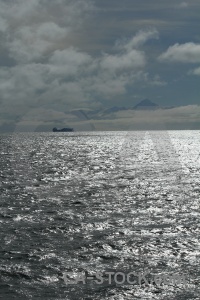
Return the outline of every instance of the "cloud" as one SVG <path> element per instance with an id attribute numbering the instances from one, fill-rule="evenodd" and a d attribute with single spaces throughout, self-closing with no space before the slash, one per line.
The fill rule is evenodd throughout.
<path id="1" fill-rule="evenodd" d="M 86 111 L 82 112 L 80 110 L 68 112 L 60 112 L 55 109 L 49 109 L 37 108 L 32 110 L 25 114 L 17 125 L 17 130 L 28 131 L 43 130 L 48 131 L 56 125 L 60 127 L 67 126 L 73 127 L 76 131 L 93 130 L 146 130 L 144 131 L 152 130 L 182 129 L 200 129 L 200 106 L 196 105 L 189 105 L 168 109 L 159 109 L 154 111 L 138 110 L 126 110 L 99 116 L 98 112 L 92 114 L 92 120 Z"/>
<path id="2" fill-rule="evenodd" d="M 28 2 L 24 0 L 17 0 L 12 3 L 4 1 L 0 1 L 0 21 L 1 29 L 4 33 L 5 41 L 5 45 L 11 58 L 17 62 L 24 63 L 30 62 L 35 60 L 40 61 L 50 54 L 56 49 L 67 46 L 69 35 L 73 33 L 84 21 L 87 15 L 93 7 L 90 0 L 83 1 L 79 0 L 74 1 L 66 0 L 57 0 L 53 1 L 41 0 L 29 0 Z"/>
<path id="3" fill-rule="evenodd" d="M 188 106 L 184 106 L 176 107 L 168 109 L 146 110 L 124 110 L 114 113 L 116 118 L 120 119 L 129 118 L 129 122 L 145 122 L 145 120 L 154 123 L 158 122 L 158 121 L 162 123 L 166 122 L 170 122 L 173 119 L 177 121 L 177 122 L 181 122 L 182 120 L 187 121 L 188 119 L 188 122 L 195 120 L 199 120 L 200 114 L 200 106 L 196 105 L 186 105 Z"/>
<path id="4" fill-rule="evenodd" d="M 0 32 L 5 32 L 7 28 L 7 24 L 5 19 L 1 16 L 0 17 Z"/>
<path id="5" fill-rule="evenodd" d="M 135 50 L 130 50 L 129 52 L 117 55 L 111 55 L 105 54 L 102 59 L 100 63 L 101 68 L 108 71 L 109 72 L 115 72 L 132 69 L 135 68 L 140 68 L 144 66 L 146 62 L 145 60 L 145 56 L 143 52 Z"/>
<path id="6" fill-rule="evenodd" d="M 143 45 L 149 40 L 152 39 L 157 39 L 159 38 L 159 34 L 157 30 L 158 29 L 153 28 L 152 29 L 146 30 L 141 30 L 132 38 L 128 41 L 117 41 L 116 43 L 116 47 L 122 49 L 124 49 L 129 52 L 130 51 L 135 48 L 141 47 Z"/>
<path id="7" fill-rule="evenodd" d="M 80 74 L 83 70 L 84 66 L 85 67 L 89 68 L 89 64 L 93 63 L 92 62 L 92 58 L 91 56 L 76 49 L 72 47 L 70 47 L 70 48 L 62 50 L 56 50 L 51 57 L 50 56 L 49 63 L 50 73 L 55 75 L 67 77 L 68 76 L 80 76 Z"/>
<path id="8" fill-rule="evenodd" d="M 190 5 L 186 2 L 181 2 L 178 6 L 178 8 L 186 8 Z"/>
<path id="9" fill-rule="evenodd" d="M 25 63 L 35 61 L 40 61 L 51 49 L 54 43 L 58 42 L 67 36 L 68 30 L 60 27 L 56 24 L 52 22 L 47 22 L 42 24 L 33 26 L 24 26 L 18 29 L 12 41 L 8 42 L 8 47 L 10 51 L 10 56 L 17 62 Z"/>
<path id="10" fill-rule="evenodd" d="M 148 80 L 145 70 L 147 63 L 146 55 L 141 46 L 150 39 L 158 38 L 158 32 L 154 29 L 140 31 L 133 37 L 123 42 L 119 41 L 120 47 L 113 46 L 110 53 L 101 53 L 94 55 L 88 53 L 73 45 L 74 35 L 82 26 L 94 7 L 89 0 L 84 1 L 78 0 L 74 1 L 68 0 L 31 0 L 25 5 L 25 0 L 17 0 L 11 4 L 5 1 L 0 3 L 0 23 L 5 24 L 2 26 L 3 36 L 5 41 L 4 48 L 12 64 L 0 68 L 1 111 L 8 114 L 9 119 L 19 119 L 30 110 L 40 107 L 40 109 L 55 110 L 72 109 L 82 107 L 88 107 L 92 108 L 101 106 L 101 99 L 108 100 L 116 96 L 125 95 L 128 87 L 143 81 L 148 85 Z M 153 81 L 149 79 L 150 85 Z"/>
<path id="11" fill-rule="evenodd" d="M 188 72 L 188 75 L 195 75 L 200 76 L 200 67 L 196 68 L 195 69 Z"/>
<path id="12" fill-rule="evenodd" d="M 166 52 L 162 53 L 159 57 L 159 60 L 162 61 L 176 62 L 187 63 L 199 63 L 200 61 L 200 44 L 196 44 L 191 42 L 183 44 L 178 44 L 178 43 L 174 45 L 169 47 Z"/>
<path id="13" fill-rule="evenodd" d="M 93 121 L 96 129 L 101 130 L 136 130 L 141 129 L 145 130 L 154 129 L 189 129 L 200 128 L 200 106 L 196 105 L 189 105 L 167 109 L 160 109 L 153 111 L 143 111 L 127 110 L 121 111 L 107 115 L 100 120 L 94 118 Z"/>
<path id="14" fill-rule="evenodd" d="M 167 82 L 161 79 L 160 77 L 161 76 L 157 74 L 153 76 L 151 76 L 147 71 L 143 76 L 144 80 L 144 84 L 146 84 L 146 86 L 163 86 L 167 85 Z"/>
<path id="15" fill-rule="evenodd" d="M 51 121 L 58 116 L 63 119 L 58 111 L 65 113 L 73 109 L 90 107 L 92 109 L 102 107 L 105 103 L 120 97 L 124 100 L 127 94 L 130 98 L 130 90 L 132 91 L 140 86 L 149 87 L 161 87 L 167 83 L 156 73 L 151 74 L 149 56 L 153 57 L 154 53 L 145 51 L 151 48 L 145 46 L 150 40 L 159 39 L 159 33 L 154 27 L 137 31 L 138 26 L 132 30 L 132 37 L 128 30 L 128 38 L 118 39 L 116 43 L 112 40 L 113 46 L 109 45 L 106 51 L 102 51 L 101 44 L 97 52 L 88 51 L 86 45 L 89 38 L 93 43 L 93 36 L 90 37 L 89 27 L 91 23 L 88 21 L 95 10 L 94 6 L 90 0 L 32 0 L 28 1 L 22 0 L 11 1 L 4 0 L 0 2 L 0 23 L 2 42 L 0 49 L 0 54 L 3 58 L 3 65 L 0 70 L 1 113 L 6 113 L 9 120 L 23 120 L 24 115 L 28 116 L 28 111 L 33 111 L 41 118 L 46 115 L 44 122 Z M 122 35 L 116 31 L 115 39 Z M 48 113 L 44 114 L 45 109 Z M 38 121 L 34 118 L 33 122 Z"/>

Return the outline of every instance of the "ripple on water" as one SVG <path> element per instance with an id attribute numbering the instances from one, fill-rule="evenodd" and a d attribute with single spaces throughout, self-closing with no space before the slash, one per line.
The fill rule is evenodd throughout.
<path id="1" fill-rule="evenodd" d="M 200 164 L 197 158 L 200 146 L 199 131 L 174 131 L 169 133 L 183 167 L 180 175 L 180 169 L 171 169 L 167 164 L 163 167 L 149 140 L 140 150 L 138 146 L 139 134 L 132 132 L 126 145 L 125 157 L 121 155 L 121 141 L 124 137 L 124 133 L 100 133 L 93 135 L 56 136 L 52 134 L 36 134 L 12 138 L 12 143 L 5 139 L 1 141 L 0 150 L 2 154 L 0 158 L 1 166 L 0 174 L 1 204 L 0 218 L 1 228 L 0 271 L 2 282 L 2 294 L 5 299 L 37 299 L 86 299 L 198 299 L 200 278 L 199 269 L 200 246 L 199 203 Z M 66 287 L 62 277 L 64 271 L 85 272 L 92 276 L 98 271 L 106 272 L 110 270 L 125 272 L 129 270 L 141 271 L 148 269 L 154 274 L 162 273 L 167 274 L 178 273 L 187 275 L 189 279 L 186 286 L 164 286 L 160 288 L 154 286 L 124 285 L 108 284 L 96 285 L 94 280 L 85 285 L 72 286 Z M 168 162 L 165 153 L 163 161 Z"/>

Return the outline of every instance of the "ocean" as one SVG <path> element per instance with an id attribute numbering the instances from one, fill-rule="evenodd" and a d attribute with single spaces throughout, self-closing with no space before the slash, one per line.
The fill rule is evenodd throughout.
<path id="1" fill-rule="evenodd" d="M 136 131 L 118 132 L 30 133 L 0 134 L 0 229 L 0 299 L 72 299 L 97 300 L 148 299 L 200 299 L 200 131 Z M 172 280 L 176 276 L 181 278 L 180 283 Z M 161 280 L 156 283 L 155 276 Z M 133 279 L 127 277 L 130 272 Z M 100 273 L 101 280 L 96 281 Z"/>

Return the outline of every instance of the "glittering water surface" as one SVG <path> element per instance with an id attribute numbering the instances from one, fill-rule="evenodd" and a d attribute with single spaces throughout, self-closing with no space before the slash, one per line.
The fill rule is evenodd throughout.
<path id="1" fill-rule="evenodd" d="M 47 134 L 43 133 L 0 135 L 0 144 L 0 188 L 1 192 L 0 205 L 1 244 L 0 249 L 0 298 L 5 299 L 147 299 L 200 299 L 200 227 L 199 223 L 200 169 L 200 131 L 159 131 L 150 133 L 140 132 L 89 132 Z M 94 280 L 67 286 L 63 279 L 63 273 L 73 271 L 75 275 L 82 271 L 93 277 L 97 271 L 104 272 L 108 271 L 129 273 L 129 271 L 142 272 L 147 270 L 152 274 L 186 274 L 186 284 L 157 286 L 155 285 L 121 284 L 105 281 L 99 285 Z"/>

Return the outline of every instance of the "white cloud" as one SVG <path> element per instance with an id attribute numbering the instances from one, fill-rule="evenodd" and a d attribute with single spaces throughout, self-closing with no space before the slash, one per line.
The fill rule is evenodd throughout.
<path id="1" fill-rule="evenodd" d="M 127 41 L 117 41 L 116 46 L 117 48 L 124 49 L 129 52 L 133 49 L 136 48 L 137 48 L 145 44 L 148 40 L 153 39 L 157 39 L 159 38 L 159 34 L 157 30 L 158 29 L 153 28 L 152 29 L 146 30 L 140 30 L 134 37 Z"/>
<path id="2" fill-rule="evenodd" d="M 49 109 L 56 108 L 61 110 L 65 106 L 68 110 L 81 107 L 96 107 L 101 106 L 97 99 L 107 100 L 120 95 L 125 95 L 129 86 L 133 86 L 139 82 L 152 85 L 158 85 L 162 82 L 158 76 L 152 79 L 146 75 L 147 57 L 141 46 L 150 39 L 158 38 L 158 33 L 156 29 L 152 29 L 140 31 L 130 39 L 125 41 L 118 41 L 118 46 L 111 49 L 111 53 L 103 53 L 93 55 L 73 46 L 73 42 L 80 39 L 80 35 L 76 35 L 93 8 L 90 0 L 32 0 L 28 2 L 24 0 L 18 0 L 14 2 L 0 2 L 0 23 L 3 37 L 5 42 L 4 49 L 12 63 L 0 69 L 1 112 L 8 112 L 12 117 L 23 116 L 25 111 L 34 109 L 38 106 Z"/>
<path id="3" fill-rule="evenodd" d="M 36 31 L 35 31 L 30 27 L 22 27 L 16 32 L 15 36 L 12 41 L 8 44 L 8 48 L 10 51 L 10 56 L 18 62 L 23 63 L 25 63 L 37 60 L 37 59 L 41 59 L 50 45 L 49 41 L 43 39 L 38 36 Z"/>
<path id="4" fill-rule="evenodd" d="M 185 63 L 199 63 L 200 61 L 200 44 L 197 44 L 190 42 L 191 43 L 179 44 L 178 43 L 174 45 L 169 47 L 166 52 L 162 53 L 159 57 L 159 60 L 162 61 L 178 62 Z"/>
<path id="5" fill-rule="evenodd" d="M 42 60 L 47 55 L 52 53 L 55 49 L 64 48 L 69 46 L 68 39 L 69 35 L 81 25 L 92 8 L 90 0 L 81 1 L 81 0 L 72 1 L 68 0 L 57 0 L 53 1 L 39 0 L 17 0 L 13 2 L 0 2 L 0 25 L 1 29 L 4 33 L 5 43 L 4 47 L 7 48 L 10 55 L 16 62 L 25 63 L 37 60 Z"/>
<path id="6" fill-rule="evenodd" d="M 56 50 L 50 58 L 49 61 L 49 65 L 51 74 L 58 75 L 66 77 L 67 76 L 80 76 L 80 74 L 83 70 L 83 68 L 89 68 L 89 64 L 93 63 L 92 62 L 92 57 L 86 53 L 81 52 L 74 48 L 70 47 L 70 48 L 63 50 Z"/>
<path id="7" fill-rule="evenodd" d="M 101 67 L 109 72 L 114 72 L 127 70 L 131 69 L 144 67 L 146 62 L 145 58 L 145 54 L 141 51 L 135 50 L 130 50 L 130 52 L 125 53 L 117 55 L 107 55 L 109 54 L 104 55 L 101 61 L 100 65 Z"/>
<path id="8" fill-rule="evenodd" d="M 38 49 L 30 44 L 26 45 L 31 49 L 24 48 L 20 48 L 23 52 L 16 49 L 16 45 L 20 45 L 21 38 L 17 40 L 18 43 L 13 42 L 12 47 L 13 55 L 18 58 L 18 62 L 16 66 L 10 67 L 6 67 L 0 71 L 0 88 L 2 100 L 5 105 L 10 105 L 14 102 L 28 107 L 33 107 L 39 102 L 46 106 L 51 105 L 56 102 L 58 107 L 64 103 L 70 108 L 82 106 L 92 106 L 93 100 L 96 106 L 95 97 L 103 97 L 109 99 L 126 93 L 126 89 L 128 85 L 133 85 L 135 82 L 142 81 L 148 82 L 145 71 L 146 61 L 145 53 L 141 50 L 137 49 L 126 50 L 118 52 L 114 55 L 104 53 L 98 57 L 94 57 L 73 47 L 69 47 L 63 50 L 57 49 L 47 55 L 44 62 L 40 60 L 42 53 L 51 41 L 51 34 L 49 40 L 39 39 L 37 45 Z M 46 24 L 37 28 L 41 36 L 46 35 Z M 23 36 L 27 35 L 30 39 L 29 28 L 23 26 Z M 54 29 L 60 32 L 58 28 L 51 24 Z M 148 81 L 152 84 L 152 80 Z"/>
<path id="9" fill-rule="evenodd" d="M 189 75 L 195 75 L 200 76 L 200 67 L 196 68 L 195 69 L 188 72 Z"/>

